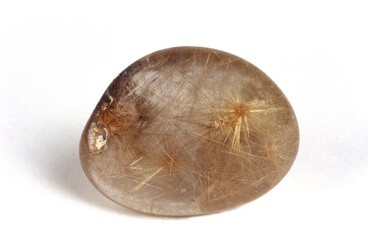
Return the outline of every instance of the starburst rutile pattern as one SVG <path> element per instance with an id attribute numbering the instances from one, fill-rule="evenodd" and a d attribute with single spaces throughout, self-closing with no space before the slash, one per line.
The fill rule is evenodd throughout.
<path id="1" fill-rule="evenodd" d="M 299 135 L 297 123 L 293 110 L 281 90 L 260 70 L 245 60 L 224 52 L 212 49 L 188 47 L 178 47 L 155 52 L 135 62 L 120 74 L 106 90 L 87 123 L 81 138 L 80 153 L 83 169 L 90 180 L 99 191 L 112 200 L 119 204 L 135 210 L 158 215 L 182 216 L 206 214 L 225 210 L 253 200 L 270 190 L 284 177 L 295 159 L 299 142 Z"/>

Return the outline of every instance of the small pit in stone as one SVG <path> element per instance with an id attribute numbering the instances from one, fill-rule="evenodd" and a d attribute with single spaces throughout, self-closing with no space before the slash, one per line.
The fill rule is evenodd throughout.
<path id="1" fill-rule="evenodd" d="M 105 146 L 107 142 L 107 131 L 106 127 L 102 126 L 101 124 L 97 124 L 94 122 L 92 122 L 88 132 L 88 143 L 89 149 L 92 154 L 101 152 Z"/>

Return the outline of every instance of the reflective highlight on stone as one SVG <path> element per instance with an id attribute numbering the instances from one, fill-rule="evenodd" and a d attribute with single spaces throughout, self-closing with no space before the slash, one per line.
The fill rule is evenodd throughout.
<path id="1" fill-rule="evenodd" d="M 85 127 L 80 144 L 80 157 L 83 168 L 90 181 L 104 195 L 120 205 L 143 212 L 157 215 L 184 216 L 214 213 L 246 203 L 266 193 L 282 179 L 292 165 L 298 149 L 299 137 L 297 122 L 293 111 L 285 96 L 269 77 L 250 63 L 238 57 L 218 50 L 192 47 L 180 47 L 158 51 L 142 58 L 123 71 L 111 84 L 101 98 Z"/>

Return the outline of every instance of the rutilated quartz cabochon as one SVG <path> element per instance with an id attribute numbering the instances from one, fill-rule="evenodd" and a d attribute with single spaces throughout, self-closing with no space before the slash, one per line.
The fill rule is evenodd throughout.
<path id="1" fill-rule="evenodd" d="M 83 168 L 89 179 L 98 190 L 107 197 L 120 205 L 143 212 L 157 215 L 184 216 L 213 213 L 228 209 L 250 201 L 266 193 L 282 179 L 290 168 L 296 156 L 299 143 L 298 125 L 293 110 L 285 96 L 270 78 L 250 63 L 236 56 L 218 50 L 194 47 L 178 47 L 158 51 L 141 58 L 126 69 L 110 84 L 97 105 L 86 125 L 81 138 L 80 147 L 80 157 Z"/>

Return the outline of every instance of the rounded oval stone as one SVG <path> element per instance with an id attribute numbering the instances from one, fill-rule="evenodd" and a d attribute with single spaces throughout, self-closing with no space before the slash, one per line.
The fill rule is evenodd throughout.
<path id="1" fill-rule="evenodd" d="M 144 57 L 132 64 L 119 75 L 106 90 L 87 123 L 82 135 L 80 145 L 80 157 L 83 168 L 89 179 L 100 192 L 113 201 L 128 208 L 151 214 L 175 216 L 199 215 L 222 211 L 250 201 L 266 193 L 282 179 L 290 168 L 297 154 L 299 139 L 298 125 L 293 111 L 286 97 L 270 78 L 250 63 L 236 56 L 218 50 L 193 47 L 178 47 L 158 51 Z"/>

